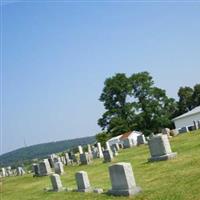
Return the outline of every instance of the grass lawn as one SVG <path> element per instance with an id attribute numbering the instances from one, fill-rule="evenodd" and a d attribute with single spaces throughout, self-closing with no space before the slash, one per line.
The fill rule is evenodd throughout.
<path id="1" fill-rule="evenodd" d="M 149 156 L 148 145 L 145 145 L 120 151 L 118 157 L 115 157 L 113 163 L 120 162 L 131 162 L 134 172 L 137 185 L 143 189 L 142 193 L 134 197 L 130 197 L 129 199 L 142 200 L 200 200 L 200 131 L 187 134 L 183 134 L 179 136 L 175 137 L 170 140 L 171 146 L 173 151 L 178 153 L 177 158 L 173 160 L 150 163 L 146 163 Z M 1 189 L 1 200 L 78 200 L 85 199 L 83 200 L 108 199 L 127 199 L 127 197 L 115 197 L 104 194 L 83 193 L 71 192 L 62 192 L 58 193 L 52 192 L 46 192 L 42 189 L 46 187 L 51 187 L 51 185 L 49 177 L 37 177 L 33 178 L 31 174 L 20 177 L 7 177 L 0 181 Z M 102 159 L 98 159 L 88 166 L 65 166 L 65 174 L 61 176 L 63 186 L 69 188 L 76 188 L 75 180 L 74 176 L 77 171 L 83 170 L 88 172 L 91 185 L 94 187 L 102 188 L 106 191 L 111 187 L 109 179 L 108 168 L 112 163 L 102 163 Z"/>

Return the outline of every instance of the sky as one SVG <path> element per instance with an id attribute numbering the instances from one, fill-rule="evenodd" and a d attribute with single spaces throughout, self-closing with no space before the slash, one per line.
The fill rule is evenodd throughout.
<path id="1" fill-rule="evenodd" d="M 2 13 L 1 18 L 1 33 L 2 37 L 1 48 L 1 89 L 2 102 L 1 145 L 1 154 L 21 147 L 41 143 L 94 135 L 102 130 L 97 126 L 97 121 L 104 112 L 103 104 L 98 100 L 104 85 L 105 79 L 119 73 L 131 74 L 147 70 L 153 77 L 156 86 L 166 90 L 167 95 L 177 99 L 177 92 L 180 86 L 193 86 L 200 81 L 200 2 L 190 1 L 171 1 L 167 2 L 157 1 L 72 1 L 47 1 L 4 1 L 1 6 Z"/>

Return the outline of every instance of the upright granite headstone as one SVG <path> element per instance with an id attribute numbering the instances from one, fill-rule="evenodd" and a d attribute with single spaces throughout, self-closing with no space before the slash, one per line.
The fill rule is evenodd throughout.
<path id="1" fill-rule="evenodd" d="M 138 135 L 137 138 L 137 145 L 146 144 L 147 144 L 147 142 L 144 135 L 142 134 L 140 135 Z"/>
<path id="2" fill-rule="evenodd" d="M 121 163 L 117 163 L 109 167 L 109 173 L 112 186 L 112 189 L 108 191 L 108 193 L 117 196 L 129 196 L 134 195 L 140 192 L 141 190 L 141 188 L 136 186 L 136 184 L 133 172 L 132 167 L 130 163 L 126 163 L 122 162 Z"/>
<path id="3" fill-rule="evenodd" d="M 90 155 L 86 152 L 82 154 L 80 154 L 80 163 L 83 165 L 87 165 L 91 163 Z"/>
<path id="4" fill-rule="evenodd" d="M 133 145 L 132 140 L 129 138 L 127 138 L 123 140 L 123 144 L 124 148 L 131 148 Z"/>
<path id="5" fill-rule="evenodd" d="M 198 130 L 198 122 L 194 120 L 193 122 L 194 126 L 194 130 Z"/>
<path id="6" fill-rule="evenodd" d="M 1 168 L 2 176 L 2 177 L 6 177 L 6 172 L 5 168 Z"/>
<path id="7" fill-rule="evenodd" d="M 106 142 L 106 150 L 111 150 L 109 143 L 110 142 Z"/>
<path id="8" fill-rule="evenodd" d="M 101 158 L 103 158 L 102 148 L 101 147 L 101 143 L 99 141 L 97 144 L 98 153 L 98 157 Z"/>
<path id="9" fill-rule="evenodd" d="M 57 174 L 52 174 L 50 177 L 50 178 L 52 185 L 52 190 L 58 192 L 63 190 L 65 188 L 63 188 L 61 180 L 59 175 Z"/>
<path id="10" fill-rule="evenodd" d="M 198 120 L 197 124 L 198 122 L 198 129 L 200 129 L 200 120 Z"/>
<path id="11" fill-rule="evenodd" d="M 151 156 L 151 158 L 149 158 L 149 161 L 158 161 L 171 159 L 175 157 L 176 157 L 177 153 L 173 153 L 171 150 L 170 144 L 168 138 L 168 136 L 166 135 L 158 134 L 160 135 L 156 135 L 149 140 L 148 143 Z"/>
<path id="12" fill-rule="evenodd" d="M 78 148 L 79 154 L 83 154 L 83 151 L 82 146 L 79 145 Z"/>
<path id="13" fill-rule="evenodd" d="M 25 173 L 24 169 L 21 167 L 17 167 L 17 176 L 23 176 Z"/>
<path id="14" fill-rule="evenodd" d="M 63 163 L 61 162 L 56 162 L 55 164 L 54 162 L 55 173 L 61 175 L 64 173 Z"/>
<path id="15" fill-rule="evenodd" d="M 7 166 L 9 167 L 6 167 L 6 175 L 8 176 L 12 176 L 12 173 L 11 166 Z"/>
<path id="16" fill-rule="evenodd" d="M 68 153 L 65 153 L 64 158 L 65 156 L 66 165 L 71 165 L 73 162 L 70 158 Z"/>
<path id="17" fill-rule="evenodd" d="M 32 170 L 34 174 L 34 176 L 40 176 L 40 171 L 39 164 L 33 163 L 32 166 Z"/>
<path id="18" fill-rule="evenodd" d="M 91 190 L 90 184 L 87 172 L 83 171 L 80 171 L 76 173 L 75 176 L 78 189 L 76 190 L 79 192 L 90 192 Z"/>
<path id="19" fill-rule="evenodd" d="M 118 153 L 116 149 L 115 145 L 113 145 L 111 146 L 111 150 L 112 152 L 114 157 L 118 155 Z"/>
<path id="20" fill-rule="evenodd" d="M 111 162 L 113 159 L 113 154 L 111 150 L 107 150 L 107 149 L 103 151 L 104 161 L 105 162 Z"/>
<path id="21" fill-rule="evenodd" d="M 40 176 L 46 176 L 52 173 L 50 165 L 48 159 L 44 159 L 43 161 L 39 163 L 39 168 Z"/>

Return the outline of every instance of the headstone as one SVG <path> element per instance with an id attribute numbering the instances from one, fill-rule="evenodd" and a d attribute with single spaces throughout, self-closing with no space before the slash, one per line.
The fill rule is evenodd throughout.
<path id="1" fill-rule="evenodd" d="M 164 135 L 160 134 L 151 138 L 148 142 L 149 147 L 151 156 L 151 158 L 149 158 L 149 161 L 156 161 L 172 159 L 172 158 L 176 157 L 177 153 L 173 153 L 171 150 L 170 144 L 168 139 L 167 135 Z"/>
<path id="2" fill-rule="evenodd" d="M 80 154 L 80 163 L 83 165 L 87 165 L 91 163 L 90 155 L 86 152 L 82 154 Z"/>
<path id="3" fill-rule="evenodd" d="M 63 188 L 61 180 L 59 175 L 57 174 L 52 174 L 50 177 L 50 178 L 52 185 L 53 191 L 57 191 L 58 192 L 63 190 Z"/>
<path id="4" fill-rule="evenodd" d="M 118 152 L 120 149 L 119 144 L 117 143 L 113 144 L 112 147 L 113 145 Z"/>
<path id="5" fill-rule="evenodd" d="M 123 140 L 123 144 L 124 148 L 131 148 L 133 145 L 132 140 L 129 138 L 127 138 Z"/>
<path id="6" fill-rule="evenodd" d="M 98 156 L 99 158 L 103 158 L 102 148 L 101 147 L 101 143 L 98 142 L 97 145 L 98 152 Z"/>
<path id="7" fill-rule="evenodd" d="M 66 163 L 65 157 L 63 156 L 61 156 L 61 161 L 64 166 Z"/>
<path id="8" fill-rule="evenodd" d="M 114 145 L 111 146 L 111 150 L 112 152 L 114 157 L 118 155 L 118 153 Z"/>
<path id="9" fill-rule="evenodd" d="M 124 147 L 122 143 L 119 143 L 119 148 L 121 149 L 125 148 Z"/>
<path id="10" fill-rule="evenodd" d="M 43 161 L 39 163 L 39 168 L 40 176 L 46 176 L 52 173 L 50 165 L 48 159 L 44 159 Z"/>
<path id="11" fill-rule="evenodd" d="M 98 151 L 96 147 L 93 147 L 92 150 L 92 155 L 93 159 L 99 158 L 98 157 Z"/>
<path id="12" fill-rule="evenodd" d="M 90 192 L 91 190 L 90 184 L 87 172 L 83 171 L 80 171 L 76 173 L 75 176 L 78 189 L 76 190 L 79 192 Z"/>
<path id="13" fill-rule="evenodd" d="M 166 128 L 162 129 L 162 134 L 170 136 L 170 129 L 169 128 Z"/>
<path id="14" fill-rule="evenodd" d="M 71 165 L 73 161 L 71 160 L 68 153 L 65 153 L 64 157 L 65 155 L 65 159 L 66 165 Z"/>
<path id="15" fill-rule="evenodd" d="M 59 162 L 61 162 L 61 158 L 59 156 L 55 156 L 53 159 L 53 161 L 54 163 Z"/>
<path id="16" fill-rule="evenodd" d="M 51 168 L 55 167 L 54 166 L 54 160 L 55 154 L 52 154 L 48 156 L 48 160 Z"/>
<path id="17" fill-rule="evenodd" d="M 110 147 L 109 142 L 106 142 L 106 150 L 111 150 Z"/>
<path id="18" fill-rule="evenodd" d="M 91 154 L 92 153 L 91 146 L 90 144 L 87 145 L 88 149 L 88 153 Z"/>
<path id="19" fill-rule="evenodd" d="M 64 173 L 63 163 L 61 162 L 56 162 L 55 164 L 54 162 L 55 173 L 61 175 Z"/>
<path id="20" fill-rule="evenodd" d="M 194 130 L 198 130 L 198 122 L 194 120 L 193 122 L 194 126 Z"/>
<path id="21" fill-rule="evenodd" d="M 111 150 L 104 150 L 103 153 L 104 158 L 104 162 L 111 162 L 113 159 L 113 154 Z"/>
<path id="22" fill-rule="evenodd" d="M 109 172 L 112 188 L 112 189 L 108 191 L 109 194 L 117 196 L 129 196 L 134 195 L 140 192 L 141 190 L 141 188 L 136 186 L 136 184 L 133 172 L 132 167 L 130 163 L 126 163 L 122 162 L 121 163 L 117 163 L 109 167 Z"/>
<path id="23" fill-rule="evenodd" d="M 142 134 L 140 135 L 138 135 L 137 138 L 137 145 L 146 144 L 147 144 L 147 142 L 144 135 Z"/>
<path id="24" fill-rule="evenodd" d="M 198 120 L 197 124 L 198 122 L 198 129 L 200 129 L 200 120 Z"/>
<path id="25" fill-rule="evenodd" d="M 83 154 L 83 151 L 82 146 L 79 145 L 78 148 L 79 154 Z"/>
<path id="26" fill-rule="evenodd" d="M 2 177 L 6 177 L 6 172 L 5 168 L 1 168 L 2 173 Z"/>
<path id="27" fill-rule="evenodd" d="M 33 163 L 32 168 L 32 170 L 34 174 L 34 176 L 39 176 L 40 175 L 40 171 L 39 164 Z"/>
<path id="28" fill-rule="evenodd" d="M 26 173 L 25 172 L 22 167 L 17 167 L 17 174 L 18 176 L 22 176 Z"/>
<path id="29" fill-rule="evenodd" d="M 6 167 L 6 174 L 7 176 L 11 176 L 12 175 L 11 166 L 7 166 L 9 167 Z"/>

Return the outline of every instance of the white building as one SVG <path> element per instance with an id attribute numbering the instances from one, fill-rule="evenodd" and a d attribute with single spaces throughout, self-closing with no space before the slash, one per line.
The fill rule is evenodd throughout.
<path id="1" fill-rule="evenodd" d="M 118 144 L 120 143 L 123 144 L 127 139 L 131 141 L 132 146 L 136 146 L 137 144 L 137 136 L 142 134 L 141 132 L 133 131 L 129 132 L 128 132 L 118 136 L 112 138 L 107 141 L 111 147 L 113 144 L 119 143 Z"/>
<path id="2" fill-rule="evenodd" d="M 119 136 L 114 137 L 110 139 L 107 141 L 109 144 L 109 146 L 113 146 L 111 145 L 118 143 L 119 145 L 120 141 L 120 137 L 123 135 L 119 135 Z"/>
<path id="3" fill-rule="evenodd" d="M 176 129 L 180 131 L 183 130 L 187 131 L 192 129 L 194 125 L 194 121 L 200 121 L 200 106 L 196 107 L 190 111 L 181 115 L 177 117 L 172 120 L 174 122 Z"/>

